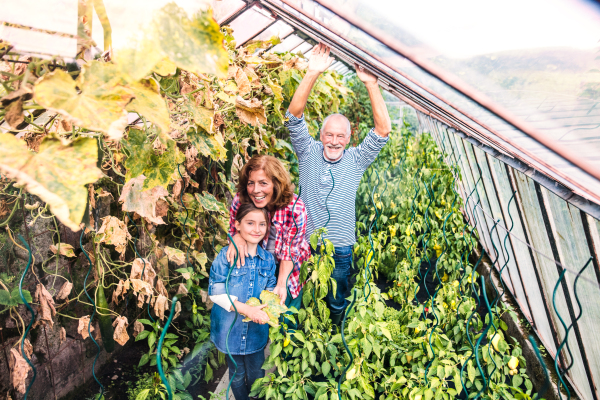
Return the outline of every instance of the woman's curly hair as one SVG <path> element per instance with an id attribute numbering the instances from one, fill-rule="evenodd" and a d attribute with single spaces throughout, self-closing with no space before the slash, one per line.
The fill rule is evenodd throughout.
<path id="1" fill-rule="evenodd" d="M 250 174 L 254 171 L 263 170 L 268 177 L 272 180 L 274 188 L 271 203 L 276 209 L 284 208 L 292 201 L 295 187 L 291 182 L 290 175 L 280 160 L 272 156 L 266 155 L 254 155 L 243 167 L 240 173 L 237 188 L 240 198 L 241 203 L 251 202 L 247 190 L 247 186 Z"/>

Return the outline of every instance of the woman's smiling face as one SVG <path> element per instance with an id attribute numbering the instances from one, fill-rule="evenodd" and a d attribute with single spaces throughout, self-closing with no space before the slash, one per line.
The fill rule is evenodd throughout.
<path id="1" fill-rule="evenodd" d="M 273 182 L 265 173 L 263 170 L 255 170 L 250 173 L 247 185 L 247 191 L 250 198 L 257 208 L 264 208 L 268 206 L 272 200 L 274 187 Z"/>

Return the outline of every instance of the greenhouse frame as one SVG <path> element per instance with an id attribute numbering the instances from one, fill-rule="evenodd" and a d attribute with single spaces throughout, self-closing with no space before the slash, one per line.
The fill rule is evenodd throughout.
<path id="1" fill-rule="evenodd" d="M 336 60 L 329 69 L 349 78 L 358 64 L 377 76 L 381 88 L 417 114 L 418 134 L 431 133 L 447 165 L 457 169 L 456 187 L 463 202 L 461 211 L 466 221 L 477 229 L 479 243 L 514 302 L 553 361 L 567 372 L 563 374 L 579 399 L 600 399 L 600 339 L 596 329 L 600 329 L 600 131 L 598 39 L 600 35 L 600 8 L 597 3 L 583 0 L 498 4 L 486 9 L 474 1 L 409 3 L 376 0 L 212 0 L 215 21 L 221 26 L 230 26 L 237 47 L 278 36 L 282 42 L 255 53 L 290 53 L 309 58 L 315 45 L 325 43 Z M 77 39 L 77 1 L 58 0 L 39 5 L 32 1 L 4 1 L 0 38 L 14 45 L 13 51 L 36 56 L 74 58 Z M 134 5 L 118 7 L 115 1 L 105 1 L 113 32 L 129 32 L 124 16 L 112 18 L 113 13 L 135 9 Z M 92 35 L 101 49 L 102 29 Z M 154 10 L 167 3 L 158 1 L 146 7 Z M 563 349 L 565 343 L 570 347 L 568 358 Z"/>

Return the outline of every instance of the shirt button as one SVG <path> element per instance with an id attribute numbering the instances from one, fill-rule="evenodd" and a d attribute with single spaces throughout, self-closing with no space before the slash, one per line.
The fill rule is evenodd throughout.
<path id="1" fill-rule="evenodd" d="M 245 336 L 244 336 L 241 338 L 245 340 Z"/>

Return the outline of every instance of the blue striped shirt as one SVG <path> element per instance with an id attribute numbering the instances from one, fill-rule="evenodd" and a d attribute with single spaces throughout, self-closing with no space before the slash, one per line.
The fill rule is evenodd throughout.
<path id="1" fill-rule="evenodd" d="M 388 140 L 376 134 L 373 128 L 359 146 L 350 148 L 344 151 L 343 155 L 338 161 L 330 162 L 325 159 L 323 153 L 323 144 L 310 136 L 304 117 L 298 119 L 288 111 L 286 115 L 287 121 L 285 125 L 290 133 L 291 142 L 299 162 L 299 182 L 302 188 L 301 197 L 305 204 L 307 211 L 307 219 L 306 236 L 307 240 L 315 230 L 326 225 L 328 233 L 325 237 L 337 247 L 352 245 L 356 242 L 355 231 L 355 204 L 357 190 L 363 174 L 376 157 Z"/>

